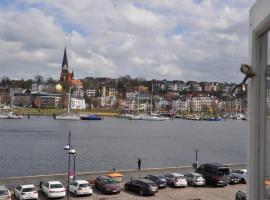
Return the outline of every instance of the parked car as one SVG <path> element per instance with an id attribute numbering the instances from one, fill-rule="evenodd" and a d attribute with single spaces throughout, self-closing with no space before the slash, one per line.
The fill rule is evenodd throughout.
<path id="1" fill-rule="evenodd" d="M 205 184 L 205 180 L 201 174 L 197 173 L 188 173 L 184 175 L 187 180 L 188 185 L 193 186 L 204 186 Z"/>
<path id="2" fill-rule="evenodd" d="M 167 185 L 170 185 L 174 187 L 186 187 L 187 185 L 187 181 L 183 174 L 177 173 L 167 173 L 169 174 L 165 174 L 164 177 L 166 179 Z"/>
<path id="3" fill-rule="evenodd" d="M 95 181 L 95 188 L 107 194 L 118 193 L 122 192 L 121 191 L 121 187 L 119 183 L 118 183 L 110 177 L 106 176 L 98 176 Z"/>
<path id="4" fill-rule="evenodd" d="M 59 181 L 49 181 L 47 182 L 40 182 L 40 187 L 42 191 L 48 199 L 49 198 L 62 198 L 66 196 L 66 190 L 63 184 Z"/>
<path id="5" fill-rule="evenodd" d="M 150 180 L 148 179 L 135 179 L 125 183 L 125 190 L 127 191 L 131 191 L 136 192 L 143 196 L 144 195 L 153 195 L 158 192 L 158 188 L 156 184 Z"/>
<path id="6" fill-rule="evenodd" d="M 228 167 L 224 165 L 217 163 L 209 163 L 205 164 L 202 164 L 196 171 L 196 172 L 201 174 L 204 176 L 206 183 L 211 185 L 218 186 L 226 186 L 229 182 L 229 178 L 230 171 Z"/>
<path id="7" fill-rule="evenodd" d="M 7 186 L 0 186 L 0 200 L 11 200 L 11 196 L 10 191 L 5 187 Z"/>
<path id="8" fill-rule="evenodd" d="M 240 191 L 237 191 L 235 196 L 235 200 L 246 200 L 246 192 L 244 191 L 238 190 Z"/>
<path id="9" fill-rule="evenodd" d="M 20 185 L 15 188 L 14 193 L 15 198 L 19 200 L 34 199 L 38 200 L 38 194 L 37 190 L 33 184 L 29 184 L 31 185 Z"/>
<path id="10" fill-rule="evenodd" d="M 240 179 L 236 176 L 233 174 L 228 175 L 230 176 L 229 181 L 229 183 L 230 185 L 237 184 L 240 182 Z"/>
<path id="11" fill-rule="evenodd" d="M 84 195 L 92 195 L 93 191 L 91 187 L 88 182 L 89 181 L 83 180 L 78 180 L 71 182 L 69 187 L 69 191 L 73 194 L 75 195 L 73 196 Z"/>
<path id="12" fill-rule="evenodd" d="M 231 169 L 231 174 L 234 175 L 239 178 L 241 183 L 247 183 L 247 172 L 248 174 L 247 169 L 233 169 L 232 171 Z"/>
<path id="13" fill-rule="evenodd" d="M 144 179 L 148 179 L 155 183 L 158 187 L 160 189 L 165 188 L 167 187 L 167 183 L 165 178 L 161 176 L 157 175 L 148 175 L 144 177 Z"/>

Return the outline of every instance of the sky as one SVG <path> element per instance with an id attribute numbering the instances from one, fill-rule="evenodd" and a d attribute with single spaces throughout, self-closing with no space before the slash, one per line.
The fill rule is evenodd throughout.
<path id="1" fill-rule="evenodd" d="M 248 23 L 249 10 L 256 0 L 122 0 L 0 0 L 0 77 L 7 76 L 12 79 L 31 78 L 37 75 L 59 79 L 64 49 L 66 44 L 69 64 L 73 70 L 75 78 L 94 77 L 109 77 L 116 78 L 127 75 L 136 78 L 178 80 L 184 80 L 234 82 L 240 82 L 244 76 L 240 73 L 240 65 L 248 62 Z"/>

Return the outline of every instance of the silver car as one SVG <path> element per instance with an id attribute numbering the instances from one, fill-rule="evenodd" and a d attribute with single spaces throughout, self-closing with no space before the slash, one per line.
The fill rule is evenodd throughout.
<path id="1" fill-rule="evenodd" d="M 188 185 L 193 186 L 204 186 L 206 184 L 205 180 L 201 174 L 197 173 L 188 173 L 184 175 L 187 180 Z"/>

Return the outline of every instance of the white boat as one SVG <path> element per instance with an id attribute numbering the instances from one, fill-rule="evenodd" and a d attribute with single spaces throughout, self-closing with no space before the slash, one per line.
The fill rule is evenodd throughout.
<path id="1" fill-rule="evenodd" d="M 130 115 L 128 118 L 128 119 L 133 120 L 141 120 L 143 115 L 139 114 L 137 115 Z"/>
<path id="2" fill-rule="evenodd" d="M 0 114 L 0 119 L 23 119 L 25 118 L 21 115 L 16 114 L 14 111 L 14 104 L 13 106 L 14 102 L 13 104 L 14 100 L 14 93 L 11 89 L 10 93 L 11 99 L 11 103 L 10 108 L 11 106 L 11 111 L 7 113 L 4 113 Z"/>
<path id="3" fill-rule="evenodd" d="M 58 120 L 80 120 L 80 116 L 78 115 L 64 114 L 63 115 L 59 115 L 55 116 L 55 119 Z"/>
<path id="4" fill-rule="evenodd" d="M 6 119 L 23 119 L 25 118 L 21 115 L 18 115 L 13 112 L 9 112 L 7 116 L 8 118 Z"/>
<path id="5" fill-rule="evenodd" d="M 157 116 L 155 115 L 145 115 L 141 117 L 141 120 L 152 121 L 164 121 L 169 119 L 169 118 Z"/>
<path id="6" fill-rule="evenodd" d="M 70 112 L 70 102 L 71 94 L 70 96 L 71 91 L 71 87 L 69 90 L 68 97 L 68 109 L 66 114 L 59 115 L 55 116 L 55 119 L 58 120 L 80 120 L 80 115 L 72 114 Z"/>

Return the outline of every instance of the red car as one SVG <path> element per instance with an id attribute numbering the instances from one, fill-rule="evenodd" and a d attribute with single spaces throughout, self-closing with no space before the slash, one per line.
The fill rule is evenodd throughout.
<path id="1" fill-rule="evenodd" d="M 121 191 L 121 187 L 119 183 L 115 182 L 116 181 L 111 178 L 112 177 L 104 176 L 98 176 L 95 181 L 95 188 L 101 191 L 106 194 L 120 193 Z"/>

